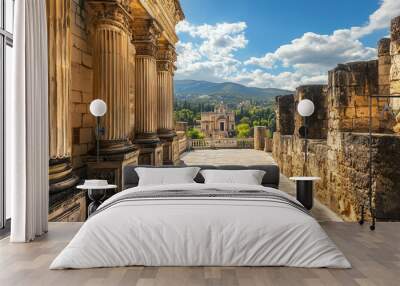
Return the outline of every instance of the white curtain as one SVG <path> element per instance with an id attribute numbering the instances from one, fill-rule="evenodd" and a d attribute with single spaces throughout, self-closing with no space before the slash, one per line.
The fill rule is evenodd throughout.
<path id="1" fill-rule="evenodd" d="M 15 5 L 15 73 L 15 94 L 6 99 L 7 112 L 6 117 L 6 176 L 6 187 L 11 188 L 12 197 L 11 218 L 11 233 L 10 242 L 26 242 L 30 241 L 46 232 L 48 228 L 48 60 L 46 12 L 46 0 L 16 0 Z"/>

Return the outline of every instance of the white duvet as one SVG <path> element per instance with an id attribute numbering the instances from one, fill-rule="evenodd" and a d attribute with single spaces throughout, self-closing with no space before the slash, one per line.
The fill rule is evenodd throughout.
<path id="1" fill-rule="evenodd" d="M 90 218 L 83 226 L 68 245 L 51 264 L 50 269 L 106 267 L 135 265 L 156 266 L 277 266 L 351 268 L 350 264 L 327 235 L 315 219 L 292 206 L 257 199 L 205 198 L 166 199 L 162 198 L 137 201 L 127 201 L 115 204 Z M 132 188 L 113 196 L 99 208 L 131 192 L 139 192 L 153 190 L 202 190 L 212 188 L 223 190 L 262 190 L 283 195 L 295 201 L 295 199 L 278 190 L 261 186 L 230 184 L 184 184 Z"/>

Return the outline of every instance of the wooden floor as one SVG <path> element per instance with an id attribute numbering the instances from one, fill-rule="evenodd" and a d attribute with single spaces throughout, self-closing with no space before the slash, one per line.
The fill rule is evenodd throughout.
<path id="1" fill-rule="evenodd" d="M 324 222 L 322 225 L 353 265 L 353 269 L 346 270 L 332 269 L 309 269 L 278 267 L 135 267 L 80 270 L 48 270 L 49 264 L 68 242 L 80 227 L 81 223 L 50 223 L 50 230 L 48 234 L 32 243 L 26 244 L 10 244 L 7 238 L 0 241 L 0 286 L 7 286 L 27 285 L 31 286 L 40 285 L 68 286 L 83 285 L 138 285 L 142 286 L 165 285 L 169 286 L 192 285 L 221 285 L 232 286 L 239 285 L 243 286 L 280 285 L 380 285 L 385 286 L 400 285 L 400 223 L 378 223 L 376 232 L 369 231 L 368 225 L 360 226 L 354 223 L 332 222 Z"/>

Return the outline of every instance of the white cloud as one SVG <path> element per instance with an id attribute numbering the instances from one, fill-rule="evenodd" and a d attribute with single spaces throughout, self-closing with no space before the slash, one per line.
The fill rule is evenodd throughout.
<path id="1" fill-rule="evenodd" d="M 293 67 L 296 69 L 302 69 L 306 71 L 315 70 L 325 71 L 339 63 L 351 61 L 367 60 L 376 57 L 376 49 L 362 46 L 364 45 L 358 40 L 351 36 L 350 30 L 337 30 L 331 35 L 321 35 L 309 32 L 305 33 L 302 37 L 294 40 L 289 44 L 281 46 L 274 53 L 268 53 L 264 56 L 260 58 L 252 57 L 244 63 L 250 65 L 257 65 L 264 68 L 272 68 L 279 63 L 285 67 Z"/>
<path id="2" fill-rule="evenodd" d="M 234 23 L 219 23 L 215 25 L 210 25 L 206 24 L 197 26 L 193 25 L 186 21 L 183 21 L 178 24 L 176 29 L 178 33 L 186 33 L 191 36 L 194 40 L 193 42 L 178 42 L 177 46 L 178 58 L 177 67 L 178 65 L 177 78 L 186 78 L 218 81 L 238 71 L 238 66 L 242 64 L 234 56 L 234 52 L 240 49 L 245 48 L 248 42 L 244 34 L 246 27 L 246 23 L 242 22 Z"/>
<path id="3" fill-rule="evenodd" d="M 243 62 L 236 59 L 235 54 L 238 50 L 246 48 L 248 41 L 245 36 L 246 23 L 242 22 L 232 23 L 220 23 L 213 25 L 204 24 L 199 26 L 193 25 L 186 21 L 179 23 L 177 27 L 177 32 L 186 34 L 193 38 L 193 42 L 179 42 L 177 46 L 178 55 L 178 65 L 177 78 L 186 78 L 219 81 L 232 81 L 242 83 L 250 86 L 265 87 L 274 87 L 292 89 L 302 84 L 325 83 L 327 79 L 327 71 L 333 68 L 339 63 L 372 59 L 376 57 L 376 49 L 364 46 L 360 39 L 365 36 L 377 30 L 389 27 L 391 19 L 400 14 L 400 0 L 382 0 L 380 6 L 369 18 L 365 25 L 358 27 L 351 27 L 347 29 L 339 29 L 328 35 L 322 35 L 311 32 L 307 32 L 298 38 L 261 57 L 253 57 Z"/>

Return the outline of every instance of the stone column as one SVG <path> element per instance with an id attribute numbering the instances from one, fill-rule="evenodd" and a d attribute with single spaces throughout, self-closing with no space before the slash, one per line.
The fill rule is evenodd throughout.
<path id="1" fill-rule="evenodd" d="M 395 18 L 391 22 L 391 33 L 390 54 L 391 58 L 390 79 L 390 95 L 400 95 L 400 16 Z M 400 99 L 393 99 L 393 109 L 397 111 L 398 113 L 396 117 L 396 122 L 397 122 L 393 128 L 394 133 L 400 133 Z"/>
<path id="2" fill-rule="evenodd" d="M 174 94 L 173 85 L 174 87 L 173 79 L 175 68 L 174 64 L 176 57 L 175 51 L 173 46 L 169 44 L 161 44 L 157 54 L 157 102 L 158 106 L 157 119 L 157 129 L 158 135 L 163 145 L 163 164 L 170 165 L 175 163 L 176 153 L 174 157 L 174 150 L 173 145 L 177 138 L 174 128 L 173 111 L 173 102 Z"/>
<path id="3" fill-rule="evenodd" d="M 158 113 L 157 121 L 158 129 L 158 133 L 160 137 L 166 137 L 175 135 L 174 129 L 173 114 L 173 100 L 174 96 L 173 85 L 173 79 L 175 67 L 174 65 L 175 57 L 175 53 L 174 49 L 172 45 L 161 45 L 159 49 L 157 56 L 157 91 Z"/>
<path id="4" fill-rule="evenodd" d="M 135 29 L 134 42 L 136 49 L 136 69 L 135 67 L 136 75 L 135 79 L 136 91 L 135 109 L 136 113 L 136 124 L 135 128 L 136 132 L 136 142 L 141 143 L 155 143 L 159 141 L 157 134 L 157 71 L 156 64 L 157 42 L 159 35 L 159 28 L 152 20 L 144 19 L 136 19 L 134 29 Z"/>
<path id="5" fill-rule="evenodd" d="M 74 187 L 79 179 L 72 171 L 71 158 L 72 143 L 70 114 L 69 105 L 71 85 L 71 28 L 70 24 L 71 12 L 71 0 L 47 0 L 48 36 L 49 66 L 49 144 L 50 165 L 49 168 L 50 193 L 68 189 Z"/>
<path id="6" fill-rule="evenodd" d="M 135 72 L 135 85 L 136 89 L 135 100 L 135 142 L 140 148 L 139 164 L 143 164 L 158 165 L 162 164 L 162 148 L 160 144 L 160 140 L 157 134 L 157 114 L 158 110 L 157 93 L 157 64 L 156 59 L 158 39 L 160 35 L 160 29 L 156 22 L 151 19 L 138 19 L 134 20 L 134 44 L 136 49 Z"/>
<path id="7" fill-rule="evenodd" d="M 94 92 L 95 98 L 99 98 L 105 101 L 107 105 L 107 112 L 101 119 L 101 125 L 106 129 L 100 140 L 100 163 L 97 163 L 96 157 L 92 156 L 87 159 L 89 177 L 106 179 L 111 183 L 117 184 L 120 191 L 123 184 L 123 166 L 131 164 L 137 164 L 137 152 L 135 147 L 129 139 L 131 133 L 130 129 L 132 125 L 131 112 L 130 108 L 132 99 L 132 78 L 130 74 L 132 66 L 130 62 L 134 56 L 131 41 L 132 37 L 131 33 L 133 20 L 129 5 L 126 1 L 88 1 L 92 16 L 91 24 L 93 51 L 93 60 Z M 94 149 L 91 154 L 95 154 Z"/>
<path id="8" fill-rule="evenodd" d="M 102 120 L 105 128 L 105 133 L 101 141 L 101 154 L 107 154 L 125 153 L 132 150 L 133 146 L 129 140 L 130 114 L 129 106 L 130 102 L 130 98 L 129 65 L 131 33 L 130 34 L 132 19 L 130 15 L 128 6 L 124 6 L 117 1 L 89 1 L 89 5 L 94 10 L 93 29 L 93 38 L 94 86 L 94 96 L 105 101 L 107 105 L 107 112 Z"/>
<path id="9" fill-rule="evenodd" d="M 135 137 L 135 63 L 136 51 L 135 47 L 132 42 L 130 45 L 129 60 L 129 112 L 130 118 L 129 129 L 130 131 L 129 138 L 133 141 Z"/>

